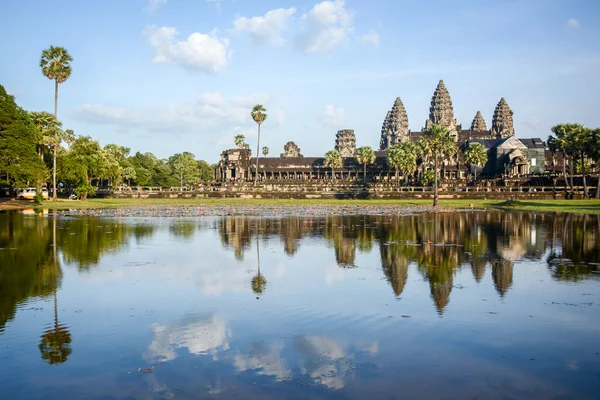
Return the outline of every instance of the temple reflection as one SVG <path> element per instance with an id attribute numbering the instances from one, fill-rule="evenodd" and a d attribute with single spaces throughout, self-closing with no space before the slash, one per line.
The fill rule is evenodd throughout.
<path id="1" fill-rule="evenodd" d="M 14 317 L 17 306 L 33 298 L 49 298 L 57 293 L 61 283 L 63 264 L 73 266 L 80 272 L 90 272 L 106 255 L 115 254 L 132 245 L 152 240 L 156 232 L 164 228 L 172 239 L 195 242 L 202 231 L 215 230 L 224 248 L 251 267 L 245 280 L 248 290 L 259 296 L 276 281 L 266 283 L 272 276 L 268 265 L 259 266 L 261 247 L 280 248 L 289 257 L 299 256 L 306 240 L 322 240 L 340 268 L 361 267 L 359 260 L 377 259 L 393 296 L 401 297 L 408 283 L 410 274 L 417 273 L 428 283 L 432 301 L 438 313 L 443 314 L 451 302 L 455 273 L 466 268 L 478 284 L 490 279 L 500 297 L 510 296 L 515 267 L 523 260 L 544 260 L 550 275 L 556 281 L 575 281 L 600 278 L 600 216 L 593 215 L 486 212 L 449 213 L 390 216 L 345 215 L 341 216 L 251 218 L 239 216 L 200 219 L 195 221 L 171 220 L 166 225 L 149 220 L 138 222 L 126 219 L 80 218 L 61 218 L 49 213 L 35 213 L 26 215 L 15 213 L 0 213 L 0 334 Z M 52 329 L 54 337 L 68 345 L 67 335 L 63 335 L 57 318 Z M 43 344 L 45 351 L 59 350 L 58 341 L 48 335 Z M 256 248 L 256 254 L 249 253 Z"/>

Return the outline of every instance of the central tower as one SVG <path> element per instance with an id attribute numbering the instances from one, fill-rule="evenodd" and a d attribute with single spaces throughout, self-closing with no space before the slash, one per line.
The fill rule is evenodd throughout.
<path id="1" fill-rule="evenodd" d="M 429 130 L 432 124 L 436 124 L 441 125 L 447 128 L 451 136 L 457 138 L 458 135 L 457 130 L 457 122 L 454 117 L 452 101 L 443 80 L 440 80 L 434 93 L 431 102 L 429 118 L 426 122 L 425 126 L 425 130 Z"/>

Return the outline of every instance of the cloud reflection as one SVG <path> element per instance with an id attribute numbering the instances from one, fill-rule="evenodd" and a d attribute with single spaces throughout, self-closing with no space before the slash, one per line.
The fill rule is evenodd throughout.
<path id="1" fill-rule="evenodd" d="M 212 355 L 214 361 L 218 359 L 217 354 L 230 348 L 229 341 L 232 333 L 227 329 L 225 322 L 220 316 L 214 314 L 211 316 L 191 319 L 187 319 L 173 325 L 168 325 L 156 324 L 152 325 L 154 337 L 148 348 L 146 358 L 153 360 L 165 362 L 174 360 L 177 356 L 177 349 L 187 349 L 190 354 L 198 355 L 205 354 Z"/>

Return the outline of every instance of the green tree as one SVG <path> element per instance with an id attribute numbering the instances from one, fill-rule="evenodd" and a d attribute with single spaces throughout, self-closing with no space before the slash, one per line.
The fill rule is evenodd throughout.
<path id="1" fill-rule="evenodd" d="M 194 155 L 188 152 L 173 155 L 169 158 L 169 162 L 179 181 L 181 189 L 185 185 L 195 185 L 199 178 L 199 170 L 198 165 L 194 158 Z"/>
<path id="2" fill-rule="evenodd" d="M 425 132 L 419 141 L 419 147 L 423 155 L 432 158 L 434 162 L 434 200 L 433 204 L 435 208 L 439 205 L 438 196 L 439 157 L 451 157 L 456 153 L 457 149 L 455 141 L 449 133 L 446 127 L 432 123 L 431 129 Z"/>
<path id="3" fill-rule="evenodd" d="M 376 161 L 376 157 L 372 148 L 368 146 L 362 146 L 357 149 L 355 156 L 358 163 L 363 165 L 363 183 L 366 183 L 366 168 L 368 164 L 372 164 Z"/>
<path id="4" fill-rule="evenodd" d="M 464 159 L 466 164 L 474 167 L 474 181 L 477 182 L 477 168 L 482 166 L 486 164 L 488 160 L 487 150 L 483 144 L 479 143 L 469 143 L 464 150 Z"/>
<path id="5" fill-rule="evenodd" d="M 269 153 L 269 148 L 266 146 L 265 145 L 262 149 L 262 153 L 264 157 L 268 157 L 267 156 Z"/>
<path id="6" fill-rule="evenodd" d="M 122 178 L 127 181 L 128 186 L 131 186 L 131 179 L 135 180 L 137 176 L 136 171 L 134 167 L 124 167 L 122 173 Z"/>
<path id="7" fill-rule="evenodd" d="M 197 163 L 199 171 L 199 180 L 203 182 L 210 182 L 213 178 L 213 169 L 206 161 L 202 160 L 197 160 Z"/>
<path id="8" fill-rule="evenodd" d="M 332 169 L 332 179 L 336 180 L 335 175 L 335 168 L 341 168 L 343 165 L 343 159 L 340 152 L 339 151 L 334 149 L 329 151 L 325 153 L 324 158 L 324 164 Z"/>
<path id="9" fill-rule="evenodd" d="M 24 186 L 33 181 L 38 188 L 47 175 L 46 167 L 37 155 L 36 149 L 38 141 L 38 132 L 29 115 L 15 103 L 14 97 L 8 94 L 0 84 L 0 174 L 8 183 L 11 187 L 10 191 L 12 196 L 14 186 Z"/>
<path id="10" fill-rule="evenodd" d="M 600 139 L 600 128 L 597 128 L 592 131 L 591 138 L 590 153 L 590 157 L 596 162 L 597 179 L 596 198 L 600 200 Z"/>
<path id="11" fill-rule="evenodd" d="M 103 168 L 106 168 L 103 150 L 99 143 L 88 136 L 83 137 L 79 137 L 73 142 L 70 151 L 61 153 L 61 159 L 59 164 L 61 176 L 68 182 L 75 186 L 75 192 L 83 199 L 95 193 L 95 189 L 91 184 L 93 180 L 102 174 Z"/>
<path id="12" fill-rule="evenodd" d="M 239 148 L 243 148 L 243 146 L 245 143 L 245 137 L 243 134 L 239 134 L 235 136 L 234 141 L 235 145 Z"/>
<path id="13" fill-rule="evenodd" d="M 38 132 L 38 154 L 40 159 L 44 160 L 44 153 L 46 149 L 51 149 L 55 144 L 59 144 L 63 133 L 61 129 L 62 123 L 56 119 L 55 115 L 44 111 L 39 112 L 30 112 L 31 119 L 36 127 Z"/>
<path id="14" fill-rule="evenodd" d="M 267 118 L 267 111 L 263 105 L 258 104 L 253 107 L 251 112 L 251 116 L 253 120 L 257 123 L 258 134 L 257 141 L 256 167 L 255 185 L 258 179 L 259 169 L 259 158 L 260 142 L 260 138 L 261 126 Z"/>
<path id="15" fill-rule="evenodd" d="M 569 138 L 571 136 L 570 131 L 578 130 L 580 125 L 576 124 L 558 124 L 551 128 L 551 130 L 555 136 L 550 135 L 548 142 L 550 150 L 554 152 L 561 153 L 562 157 L 563 171 L 565 186 L 569 185 L 572 191 L 573 189 L 573 178 L 571 173 L 571 181 L 569 182 L 567 178 L 566 166 L 568 158 L 572 170 L 573 165 L 572 154 Z"/>
<path id="16" fill-rule="evenodd" d="M 402 142 L 394 144 L 388 149 L 387 160 L 390 167 L 394 168 L 396 183 L 398 183 L 398 172 L 401 171 L 405 179 L 405 184 L 408 184 L 408 178 L 416 171 L 417 165 L 416 161 L 417 153 L 416 145 L 412 142 Z"/>
<path id="17" fill-rule="evenodd" d="M 71 75 L 72 69 L 70 64 L 73 60 L 66 49 L 62 47 L 50 46 L 50 48 L 43 50 L 40 60 L 40 67 L 44 76 L 55 82 L 54 116 L 57 118 L 58 97 L 58 85 L 65 82 Z M 53 199 L 56 199 L 56 168 L 58 143 L 55 143 L 53 147 Z"/>
<path id="18" fill-rule="evenodd" d="M 581 164 L 581 171 L 584 189 L 584 197 L 589 199 L 586 176 L 586 157 L 592 154 L 591 147 L 593 140 L 592 130 L 579 124 L 568 124 L 572 125 L 566 130 L 567 134 L 567 141 L 572 154 L 573 159 L 579 160 Z"/>

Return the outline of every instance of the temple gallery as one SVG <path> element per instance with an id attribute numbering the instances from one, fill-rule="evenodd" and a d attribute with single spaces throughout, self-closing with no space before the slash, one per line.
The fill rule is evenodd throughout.
<path id="1" fill-rule="evenodd" d="M 258 164 L 258 181 L 318 179 L 340 179 L 344 180 L 361 179 L 368 181 L 390 181 L 394 179 L 395 170 L 389 166 L 387 154 L 389 148 L 395 144 L 410 141 L 415 143 L 435 124 L 445 127 L 456 143 L 458 150 L 454 155 L 445 158 L 440 162 L 441 178 L 459 181 L 469 179 L 476 167 L 478 175 L 485 179 L 504 178 L 522 178 L 558 170 L 557 155 L 548 150 L 546 143 L 541 138 L 516 138 L 513 120 L 513 113 L 505 99 L 501 98 L 494 110 L 493 119 L 489 129 L 481 112 L 477 111 L 468 130 L 455 120 L 452 100 L 444 82 L 440 80 L 432 96 L 429 111 L 429 117 L 420 131 L 410 131 L 408 115 L 401 99 L 396 98 L 391 109 L 387 112 L 382 125 L 378 151 L 374 152 L 376 157 L 374 163 L 368 165 L 363 178 L 363 166 L 356 160 L 356 142 L 354 130 L 350 129 L 338 130 L 335 139 L 335 148 L 343 158 L 341 167 L 333 169 L 326 165 L 324 157 L 305 157 L 297 144 L 291 141 L 285 144 L 284 150 L 279 157 L 260 157 Z M 223 181 L 235 181 L 256 180 L 256 160 L 249 149 L 241 147 L 224 150 L 215 171 L 215 179 Z M 474 143 L 480 143 L 487 150 L 487 162 L 479 167 L 466 165 L 462 150 Z M 410 177 L 401 177 L 415 184 L 426 170 L 433 168 L 432 164 L 417 155 L 417 169 Z"/>

